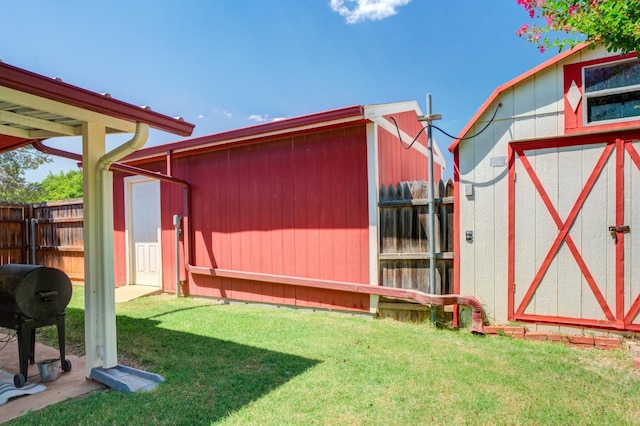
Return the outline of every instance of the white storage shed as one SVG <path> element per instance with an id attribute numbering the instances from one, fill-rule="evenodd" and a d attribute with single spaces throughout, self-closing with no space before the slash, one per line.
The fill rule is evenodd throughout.
<path id="1" fill-rule="evenodd" d="M 635 54 L 625 56 L 582 45 L 561 54 L 496 89 L 462 131 L 456 141 L 448 148 L 453 152 L 456 207 L 454 292 L 474 296 L 482 301 L 490 321 L 496 323 L 514 321 L 538 324 L 537 329 L 545 329 L 548 323 L 576 332 L 574 327 L 622 331 L 640 331 L 640 149 L 640 62 Z"/>

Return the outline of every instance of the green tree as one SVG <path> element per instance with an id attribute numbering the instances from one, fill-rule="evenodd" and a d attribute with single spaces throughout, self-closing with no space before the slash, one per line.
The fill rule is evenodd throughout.
<path id="1" fill-rule="evenodd" d="M 50 172 L 41 183 L 44 192 L 42 201 L 51 201 L 75 198 L 81 198 L 83 195 L 83 175 L 82 170 L 71 170 L 65 173 L 61 171 L 56 174 Z"/>
<path id="2" fill-rule="evenodd" d="M 26 182 L 25 171 L 37 169 L 40 165 L 52 161 L 49 156 L 36 150 L 31 147 L 24 147 L 0 154 L 0 201 L 4 202 L 25 203 L 30 203 L 37 202 L 42 195 L 43 190 L 41 185 L 37 183 Z"/>
<path id="3" fill-rule="evenodd" d="M 516 33 L 524 39 L 537 45 L 541 52 L 550 47 L 557 47 L 560 51 L 567 47 L 572 47 L 581 42 L 585 41 L 597 45 L 604 45 L 608 51 L 620 51 L 624 54 L 640 50 L 640 0 L 517 0 L 517 3 L 525 8 L 533 22 L 532 24 L 524 24 Z"/>

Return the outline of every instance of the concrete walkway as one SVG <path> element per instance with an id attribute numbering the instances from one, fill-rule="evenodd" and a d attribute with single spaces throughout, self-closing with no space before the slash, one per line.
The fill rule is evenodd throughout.
<path id="1" fill-rule="evenodd" d="M 130 301 L 142 297 L 162 293 L 162 289 L 158 287 L 151 286 L 137 285 L 126 285 L 128 286 L 116 287 L 115 292 L 115 302 L 118 303 Z"/>

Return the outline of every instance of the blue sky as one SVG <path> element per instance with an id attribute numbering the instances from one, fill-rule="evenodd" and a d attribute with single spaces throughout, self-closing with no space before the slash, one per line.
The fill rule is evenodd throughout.
<path id="1" fill-rule="evenodd" d="M 424 0 L 112 0 L 106 1 L 84 0 L 0 0 L 3 19 L 0 28 L 0 60 L 46 76 L 62 78 L 66 82 L 97 92 L 109 92 L 113 97 L 138 105 L 150 105 L 154 111 L 182 117 L 196 125 L 194 136 L 247 126 L 279 118 L 308 114 L 352 105 L 417 100 L 425 111 L 425 94 L 433 94 L 433 110 L 444 117 L 437 125 L 456 135 L 494 88 L 546 60 L 556 52 L 540 54 L 535 47 L 518 38 L 514 32 L 530 18 L 515 0 L 468 0 L 446 1 Z M 38 172 L 27 174 L 31 180 L 41 180 L 47 172 L 75 168 L 75 162 L 59 160 Z M 176 136 L 153 131 L 148 146 L 179 140 Z M 79 152 L 80 140 L 49 142 Z M 452 140 L 435 132 L 438 144 L 444 152 Z M 448 157 L 447 177 L 452 174 L 452 159 Z"/>

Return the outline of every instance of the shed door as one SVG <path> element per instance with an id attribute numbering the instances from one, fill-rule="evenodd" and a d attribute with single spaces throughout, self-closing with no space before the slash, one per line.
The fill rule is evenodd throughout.
<path id="1" fill-rule="evenodd" d="M 161 231 L 160 214 L 160 182 L 156 180 L 147 180 L 133 179 L 127 181 L 128 196 L 129 200 L 128 207 L 129 227 L 128 231 L 129 235 L 128 247 L 131 283 L 142 285 L 160 286 L 162 278 L 160 236 Z"/>
<path id="2" fill-rule="evenodd" d="M 598 326 L 617 329 L 640 330 L 640 269 L 631 261 L 640 255 L 640 209 L 632 207 L 640 203 L 640 141 L 594 140 L 580 144 L 547 141 L 511 145 L 509 231 L 510 240 L 509 297 L 510 319 L 582 326 Z"/>

